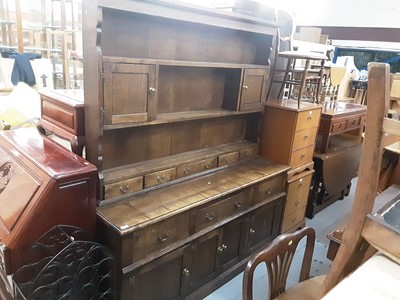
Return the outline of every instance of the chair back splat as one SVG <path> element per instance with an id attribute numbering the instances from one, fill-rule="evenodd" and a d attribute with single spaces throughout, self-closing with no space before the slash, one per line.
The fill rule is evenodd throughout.
<path id="1" fill-rule="evenodd" d="M 266 264 L 269 283 L 269 295 L 268 299 L 272 300 L 284 292 L 286 288 L 286 283 L 291 264 L 299 242 L 306 236 L 307 237 L 306 248 L 304 253 L 304 257 L 299 278 L 299 283 L 309 278 L 311 263 L 314 249 L 315 237 L 315 230 L 307 227 L 293 233 L 283 234 L 278 237 L 264 250 L 256 254 L 254 258 L 250 260 L 245 269 L 243 283 L 243 300 L 253 300 L 253 275 L 256 268 L 259 264 L 264 262 Z"/>

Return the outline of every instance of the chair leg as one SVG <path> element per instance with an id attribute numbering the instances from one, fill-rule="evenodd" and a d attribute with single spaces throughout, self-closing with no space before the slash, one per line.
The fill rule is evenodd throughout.
<path id="1" fill-rule="evenodd" d="M 293 61 L 289 57 L 286 68 L 284 75 L 283 82 L 281 86 L 279 91 L 278 96 L 277 98 L 280 99 L 283 95 L 283 91 L 286 84 L 286 82 L 290 72 L 290 68 L 291 68 Z M 290 96 L 290 91 L 289 94 Z"/>
<path id="2" fill-rule="evenodd" d="M 306 60 L 305 66 L 303 71 L 300 85 L 299 89 L 298 98 L 298 107 L 300 107 L 300 103 L 304 89 L 308 72 L 310 65 L 310 61 L 311 60 L 307 59 Z"/>

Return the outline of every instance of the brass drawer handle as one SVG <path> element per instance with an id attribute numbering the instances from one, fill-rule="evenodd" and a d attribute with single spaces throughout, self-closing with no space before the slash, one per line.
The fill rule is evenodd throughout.
<path id="1" fill-rule="evenodd" d="M 255 234 L 256 231 L 254 229 L 250 229 L 249 233 L 250 231 L 250 234 Z"/>
<path id="2" fill-rule="evenodd" d="M 312 116 L 308 116 L 307 119 L 307 121 L 312 120 Z"/>
<path id="3" fill-rule="evenodd" d="M 184 167 L 184 173 L 187 175 L 191 174 L 190 173 L 190 168 L 188 167 Z"/>
<path id="4" fill-rule="evenodd" d="M 215 217 L 215 213 L 208 213 L 206 214 L 206 218 L 208 221 L 212 221 Z"/>
<path id="5" fill-rule="evenodd" d="M 231 161 L 231 159 L 227 158 L 225 159 L 226 163 L 230 163 Z"/>
<path id="6" fill-rule="evenodd" d="M 293 223 L 298 219 L 296 218 L 292 218 L 291 221 Z"/>
<path id="7" fill-rule="evenodd" d="M 190 274 L 190 272 L 188 268 L 184 268 L 182 272 L 184 276 L 189 276 Z"/>
<path id="8" fill-rule="evenodd" d="M 273 190 L 271 189 L 273 188 L 267 188 L 265 192 L 267 195 L 271 194 Z"/>
<path id="9" fill-rule="evenodd" d="M 248 86 L 247 85 L 243 85 L 243 89 L 247 90 L 248 88 Z"/>
<path id="10" fill-rule="evenodd" d="M 250 151 L 246 152 L 246 156 L 249 157 L 253 156 L 252 155 L 252 153 L 253 152 Z"/>
<path id="11" fill-rule="evenodd" d="M 165 180 L 165 175 L 164 174 L 162 175 L 158 175 L 157 177 L 157 181 L 161 182 Z"/>
<path id="12" fill-rule="evenodd" d="M 122 193 L 126 194 L 128 193 L 130 189 L 130 185 L 128 184 L 127 184 L 124 186 L 120 185 L 119 189 Z"/>
<path id="13" fill-rule="evenodd" d="M 243 205 L 243 201 L 239 200 L 235 202 L 235 208 L 239 208 Z"/>
<path id="14" fill-rule="evenodd" d="M 206 169 L 210 169 L 211 167 L 211 162 L 209 162 L 204 165 Z"/>
<path id="15" fill-rule="evenodd" d="M 217 252 L 221 253 L 225 250 L 227 249 L 227 245 L 223 244 L 217 248 Z"/>
<path id="16" fill-rule="evenodd" d="M 305 158 L 305 154 L 302 154 L 300 157 L 300 159 L 304 159 Z"/>
<path id="17" fill-rule="evenodd" d="M 169 232 L 165 232 L 165 233 L 160 234 L 157 239 L 158 241 L 162 243 L 166 241 L 167 241 L 168 237 L 169 239 L 170 234 Z"/>
<path id="18" fill-rule="evenodd" d="M 303 138 L 304 142 L 306 139 L 307 141 L 309 137 L 307 136 L 309 135 L 305 135 Z"/>
<path id="19" fill-rule="evenodd" d="M 150 87 L 149 90 L 150 93 L 155 93 L 156 89 L 154 87 Z"/>
<path id="20" fill-rule="evenodd" d="M 300 203 L 300 201 L 296 200 L 298 201 L 295 201 L 294 205 L 295 203 L 295 206 L 298 206 Z"/>

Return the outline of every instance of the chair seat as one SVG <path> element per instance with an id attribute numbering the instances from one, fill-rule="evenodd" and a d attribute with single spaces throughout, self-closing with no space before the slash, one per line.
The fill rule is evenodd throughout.
<path id="1" fill-rule="evenodd" d="M 326 55 L 321 53 L 305 51 L 283 51 L 278 54 L 280 57 L 296 59 L 301 59 L 320 60 L 326 60 L 328 59 Z"/>
<path id="2" fill-rule="evenodd" d="M 288 289 L 282 294 L 273 300 L 317 300 L 321 299 L 321 287 L 325 278 L 325 275 L 320 275 L 322 276 L 315 277 L 304 281 Z"/>

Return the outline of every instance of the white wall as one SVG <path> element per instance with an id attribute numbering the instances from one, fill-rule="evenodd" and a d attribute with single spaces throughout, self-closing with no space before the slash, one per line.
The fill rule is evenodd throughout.
<path id="1" fill-rule="evenodd" d="M 294 11 L 297 17 L 297 22 L 299 26 L 332 26 L 355 27 L 399 28 L 400 28 L 400 0 L 309 0 L 285 0 L 283 5 Z"/>

